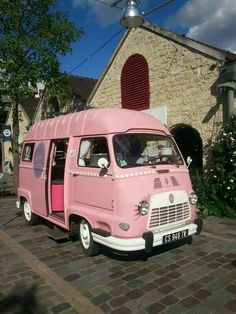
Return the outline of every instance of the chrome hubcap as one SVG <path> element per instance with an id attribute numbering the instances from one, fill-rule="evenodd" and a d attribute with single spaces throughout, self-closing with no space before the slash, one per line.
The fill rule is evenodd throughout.
<path id="1" fill-rule="evenodd" d="M 81 242 L 82 240 L 83 246 L 86 248 L 84 249 L 88 249 L 90 245 L 90 233 L 88 224 L 84 222 L 85 223 L 81 223 L 80 228 Z"/>
<path id="2" fill-rule="evenodd" d="M 24 205 L 24 213 L 25 217 L 27 220 L 28 221 L 32 220 L 31 219 L 31 210 L 29 205 L 28 202 L 25 202 Z"/>

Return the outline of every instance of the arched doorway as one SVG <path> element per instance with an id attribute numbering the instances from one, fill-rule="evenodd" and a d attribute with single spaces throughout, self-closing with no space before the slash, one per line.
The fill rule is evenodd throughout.
<path id="1" fill-rule="evenodd" d="M 170 131 L 178 145 L 185 160 L 186 160 L 189 155 L 192 158 L 191 169 L 198 170 L 202 170 L 203 164 L 203 149 L 202 140 L 200 135 L 198 131 L 189 125 L 185 124 L 180 124 L 173 126 L 170 130 Z"/>
<path id="2" fill-rule="evenodd" d="M 121 76 L 121 104 L 122 108 L 128 109 L 139 110 L 137 111 L 145 110 L 150 108 L 150 97 L 149 74 L 149 70 L 147 60 L 140 54 L 132 54 L 126 61 L 122 69 Z"/>

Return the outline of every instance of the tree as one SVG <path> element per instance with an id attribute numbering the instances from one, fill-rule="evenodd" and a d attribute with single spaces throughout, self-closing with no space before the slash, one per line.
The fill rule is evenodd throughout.
<path id="1" fill-rule="evenodd" d="M 44 92 L 41 99 L 42 109 L 41 114 L 41 118 L 42 120 L 48 117 L 48 113 L 50 113 L 54 114 L 59 112 L 64 106 L 68 104 L 68 100 L 72 99 L 73 92 L 71 87 L 69 84 L 68 79 L 68 75 L 64 74 L 59 75 L 61 76 L 54 77 L 48 82 Z"/>
<path id="2" fill-rule="evenodd" d="M 83 32 L 81 28 L 77 29 L 74 23 L 70 22 L 66 13 L 57 11 L 55 8 L 56 0 L 0 0 L 0 91 L 8 94 L 11 99 L 13 108 L 13 158 L 15 179 L 16 187 L 18 184 L 18 175 L 19 153 L 18 141 L 19 131 L 18 108 L 21 100 L 32 95 L 37 82 L 43 82 L 49 86 L 53 80 L 58 81 L 60 64 L 58 56 L 63 55 L 71 51 L 71 44 L 80 38 Z"/>

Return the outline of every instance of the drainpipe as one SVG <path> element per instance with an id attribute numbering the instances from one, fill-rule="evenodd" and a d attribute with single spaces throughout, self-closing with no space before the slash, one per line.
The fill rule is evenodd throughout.
<path id="1" fill-rule="evenodd" d="M 227 89 L 227 107 L 226 116 L 227 120 L 232 116 L 234 109 L 234 95 L 236 87 L 236 83 L 233 83 L 234 87 L 231 87 Z"/>
<path id="2" fill-rule="evenodd" d="M 222 91 L 224 92 L 226 97 L 225 96 L 226 101 L 223 105 L 223 116 L 224 122 L 228 121 L 232 115 L 234 111 L 234 96 L 236 88 L 236 82 L 232 82 L 226 82 L 217 86 L 220 90 L 220 92 Z"/>
<path id="3" fill-rule="evenodd" d="M 223 94 L 223 122 L 227 122 L 231 117 L 234 111 L 234 98 L 236 87 L 236 60 L 227 61 L 226 59 L 225 65 L 224 63 L 219 69 L 218 88 L 221 94 Z"/>

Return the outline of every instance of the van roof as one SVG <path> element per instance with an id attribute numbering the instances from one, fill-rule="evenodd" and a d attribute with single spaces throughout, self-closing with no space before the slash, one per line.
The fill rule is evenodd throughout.
<path id="1" fill-rule="evenodd" d="M 170 134 L 166 127 L 157 119 L 146 113 L 127 109 L 105 108 L 95 108 L 87 110 L 69 114 L 50 119 L 45 120 L 35 123 L 30 129 L 25 138 L 25 140 L 41 140 L 48 139 L 67 138 L 71 136 L 94 135 L 113 133 L 122 133 L 132 129 L 140 130 L 144 129 L 157 130 L 170 136 Z"/>

